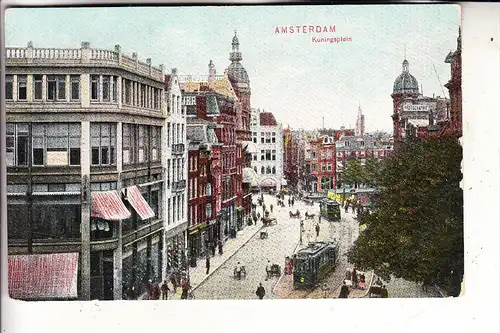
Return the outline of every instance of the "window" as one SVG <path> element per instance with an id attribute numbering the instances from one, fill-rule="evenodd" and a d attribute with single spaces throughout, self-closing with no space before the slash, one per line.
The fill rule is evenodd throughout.
<path id="1" fill-rule="evenodd" d="M 27 99 L 27 76 L 25 75 L 19 75 L 17 76 L 18 82 L 17 81 L 18 89 L 18 99 L 19 101 L 23 101 Z"/>
<path id="2" fill-rule="evenodd" d="M 265 132 L 265 142 L 267 143 L 271 143 L 271 133 L 269 132 Z"/>
<path id="3" fill-rule="evenodd" d="M 332 166 L 333 165 L 329 164 L 327 166 L 328 171 L 332 171 Z"/>
<path id="4" fill-rule="evenodd" d="M 271 160 L 271 150 L 266 150 L 266 160 L 269 161 Z"/>
<path id="5" fill-rule="evenodd" d="M 256 161 L 257 161 L 257 154 L 253 154 L 253 160 Z"/>
<path id="6" fill-rule="evenodd" d="M 34 75 L 34 100 L 42 100 L 42 86 L 43 76 L 41 75 Z"/>
<path id="7" fill-rule="evenodd" d="M 103 76 L 102 79 L 102 93 L 103 101 L 110 101 L 110 88 L 111 86 L 110 81 L 110 77 L 108 76 Z"/>
<path id="8" fill-rule="evenodd" d="M 12 100 L 13 98 L 13 75 L 5 75 L 6 83 L 5 89 L 6 97 L 7 100 Z"/>
<path id="9" fill-rule="evenodd" d="M 154 161 L 160 161 L 161 157 L 161 127 L 155 126 L 154 125 L 151 129 L 151 151 L 152 155 L 151 160 Z"/>
<path id="10" fill-rule="evenodd" d="M 272 167 L 268 166 L 266 168 L 266 174 L 271 174 L 271 168 Z"/>
<path id="11" fill-rule="evenodd" d="M 265 174 L 265 169 L 263 165 L 261 168 L 261 174 Z"/>
<path id="12" fill-rule="evenodd" d="M 55 100 L 56 96 L 56 80 L 54 75 L 48 75 L 47 78 L 47 100 L 51 101 Z"/>
<path id="13" fill-rule="evenodd" d="M 116 124 L 112 123 L 91 123 L 91 165 L 116 165 Z"/>
<path id="14" fill-rule="evenodd" d="M 81 125 L 78 123 L 73 124 L 63 123 L 52 123 L 50 124 L 34 124 L 33 127 L 32 141 L 33 165 L 59 166 L 70 165 L 80 165 L 80 151 Z"/>
<path id="15" fill-rule="evenodd" d="M 207 196 L 211 196 L 212 194 L 212 187 L 210 183 L 206 184 L 206 194 Z"/>
<path id="16" fill-rule="evenodd" d="M 6 148 L 6 152 L 7 166 L 28 166 L 28 149 L 29 131 L 28 124 L 15 124 L 11 123 L 6 125 L 6 141 L 7 145 Z"/>
<path id="17" fill-rule="evenodd" d="M 330 159 L 331 157 L 331 152 L 329 149 L 327 152 L 327 158 Z"/>
<path id="18" fill-rule="evenodd" d="M 207 218 L 211 218 L 212 216 L 212 205 L 209 203 L 207 203 L 206 208 L 206 216 Z"/>
<path id="19" fill-rule="evenodd" d="M 325 172 L 326 170 L 326 165 L 322 165 L 322 172 Z"/>
<path id="20" fill-rule="evenodd" d="M 276 142 L 276 132 L 272 132 L 272 139 L 271 137 L 272 143 L 274 143 Z"/>
<path id="21" fill-rule="evenodd" d="M 57 100 L 65 100 L 66 98 L 66 76 L 62 75 L 58 75 L 57 77 L 56 75 L 57 87 Z"/>
<path id="22" fill-rule="evenodd" d="M 276 174 L 276 168 L 274 165 L 272 168 L 272 174 Z"/>
<path id="23" fill-rule="evenodd" d="M 276 150 L 272 150 L 272 159 L 273 161 L 276 160 Z"/>
<path id="24" fill-rule="evenodd" d="M 92 75 L 90 76 L 91 84 L 91 100 L 95 100 L 93 101 L 99 100 L 99 75 Z"/>
<path id="25" fill-rule="evenodd" d="M 91 185 L 91 191 L 103 191 L 116 190 L 117 188 L 117 183 L 115 182 L 92 182 Z"/>
<path id="26" fill-rule="evenodd" d="M 264 132 L 259 133 L 261 134 L 261 142 L 262 144 L 266 142 L 265 141 Z"/>

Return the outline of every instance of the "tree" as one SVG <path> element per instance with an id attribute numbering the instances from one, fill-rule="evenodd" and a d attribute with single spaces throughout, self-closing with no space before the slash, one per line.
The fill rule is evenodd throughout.
<path id="1" fill-rule="evenodd" d="M 359 183 L 363 182 L 365 179 L 365 173 L 363 167 L 362 168 L 360 161 L 355 158 L 349 158 L 346 163 L 344 174 L 344 182 L 352 186 L 353 184 L 356 189 L 358 187 Z"/>
<path id="2" fill-rule="evenodd" d="M 399 153 L 386 161 L 386 166 L 380 174 L 381 194 L 379 206 L 372 214 L 365 216 L 362 222 L 366 227 L 348 253 L 349 261 L 362 270 L 372 269 L 385 280 L 393 276 L 427 285 L 437 283 L 446 289 L 450 295 L 458 296 L 460 289 L 460 282 L 463 276 L 464 265 L 463 228 L 463 193 L 459 185 L 462 176 L 460 166 L 462 158 L 462 149 L 456 138 L 451 136 L 438 139 L 418 140 L 405 145 Z"/>
<path id="3" fill-rule="evenodd" d="M 370 156 L 367 160 L 364 169 L 364 175 L 365 177 L 364 182 L 369 185 L 375 187 L 379 186 L 379 181 L 382 169 L 382 162 L 376 158 L 372 156 Z"/>

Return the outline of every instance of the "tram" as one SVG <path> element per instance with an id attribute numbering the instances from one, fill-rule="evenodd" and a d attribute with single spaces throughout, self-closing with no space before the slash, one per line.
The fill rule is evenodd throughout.
<path id="1" fill-rule="evenodd" d="M 322 217 L 330 221 L 340 221 L 341 217 L 340 206 L 337 202 L 329 199 L 325 199 L 320 202 L 320 213 Z"/>
<path id="2" fill-rule="evenodd" d="M 337 265 L 339 257 L 339 248 L 337 244 L 326 242 L 316 242 L 310 244 L 308 247 L 300 250 L 293 257 L 293 275 L 294 289 L 312 288 L 318 284 L 329 273 L 335 269 Z"/>

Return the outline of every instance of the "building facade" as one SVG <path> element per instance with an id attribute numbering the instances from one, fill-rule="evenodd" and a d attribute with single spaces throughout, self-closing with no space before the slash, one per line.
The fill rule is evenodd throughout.
<path id="1" fill-rule="evenodd" d="M 258 109 L 253 109 L 252 116 L 252 140 L 254 148 L 252 152 L 252 167 L 258 176 L 258 180 L 259 188 L 264 191 L 280 191 L 282 186 L 283 180 L 283 129 L 281 124 L 277 122 L 274 116 L 271 112 L 265 112 Z"/>
<path id="2" fill-rule="evenodd" d="M 460 137 L 462 134 L 462 84 L 461 75 L 462 71 L 461 50 L 461 31 L 459 27 L 459 35 L 457 39 L 457 48 L 454 52 L 450 52 L 446 57 L 445 62 L 450 64 L 451 74 L 451 78 L 445 85 L 449 92 L 450 99 L 449 116 L 449 121 L 446 127 L 449 132 L 457 133 Z"/>
<path id="3" fill-rule="evenodd" d="M 335 150 L 335 139 L 331 136 L 323 135 L 311 141 L 310 173 L 313 179 L 312 184 L 311 183 L 313 193 L 326 193 L 331 189 L 335 189 L 336 185 L 336 180 L 335 173 L 336 175 Z"/>
<path id="4" fill-rule="evenodd" d="M 187 219 L 188 212 L 187 193 L 187 170 L 188 166 L 187 159 L 186 122 L 186 109 L 183 103 L 183 98 L 178 75 L 176 69 L 172 69 L 171 73 L 164 76 L 165 94 L 165 98 L 167 113 L 166 123 L 163 129 L 163 133 L 166 143 L 163 152 L 163 158 L 166 162 L 165 175 L 164 177 L 166 184 L 164 188 L 165 222 L 165 240 L 166 258 L 165 277 L 173 273 L 177 273 L 186 269 L 187 233 L 188 222 Z"/>
<path id="5" fill-rule="evenodd" d="M 30 42 L 26 48 L 6 48 L 6 74 L 8 233 L 9 260 L 25 255 L 26 262 L 47 260 L 43 272 L 33 270 L 29 265 L 15 268 L 26 270 L 17 272 L 17 276 L 29 279 L 39 275 L 62 274 L 61 266 L 72 268 L 71 272 L 65 271 L 65 279 L 76 274 L 77 287 L 72 295 L 59 294 L 61 298 L 96 299 L 137 299 L 146 293 L 148 281 L 162 280 L 165 236 L 164 179 L 163 171 L 166 166 L 162 151 L 166 145 L 164 131 L 167 112 L 164 96 L 164 76 L 162 67 L 157 68 L 151 65 L 151 59 L 141 62 L 135 53 L 131 57 L 124 55 L 118 45 L 112 50 L 93 49 L 85 41 L 78 49 L 34 48 Z M 48 261 L 49 256 L 56 253 L 73 253 L 78 263 Z M 50 299 L 54 294 L 35 289 L 25 298 L 38 299 Z M 54 288 L 64 288 L 60 280 Z"/>

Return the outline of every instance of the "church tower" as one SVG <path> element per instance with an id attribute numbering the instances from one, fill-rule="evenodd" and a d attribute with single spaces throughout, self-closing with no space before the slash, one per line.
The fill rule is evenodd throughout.
<path id="1" fill-rule="evenodd" d="M 356 122 L 355 135 L 360 137 L 363 136 L 364 136 L 365 130 L 365 118 L 363 114 L 362 115 L 362 110 L 359 104 L 358 109 L 358 113 Z"/>
<path id="2" fill-rule="evenodd" d="M 250 85 L 250 81 L 246 70 L 241 63 L 242 59 L 242 54 L 239 49 L 240 45 L 236 30 L 232 42 L 232 51 L 229 58 L 231 63 L 225 71 L 239 100 L 239 107 L 237 111 L 239 113 L 238 118 L 242 120 L 237 126 L 237 138 L 240 141 L 251 141 L 250 121 L 251 107 L 250 99 L 251 95 Z"/>
<path id="3" fill-rule="evenodd" d="M 404 120 L 399 117 L 402 110 L 404 100 L 408 98 L 419 97 L 419 87 L 417 79 L 409 73 L 409 62 L 407 61 L 406 56 L 402 64 L 402 73 L 395 79 L 391 96 L 393 99 L 393 112 L 392 116 L 393 122 L 393 135 L 396 149 L 403 140 L 404 134 L 404 126 L 405 128 Z"/>

